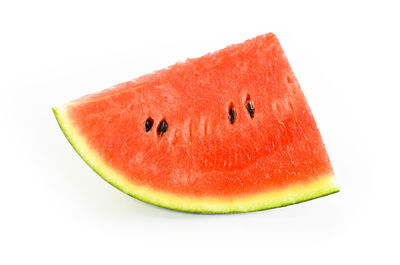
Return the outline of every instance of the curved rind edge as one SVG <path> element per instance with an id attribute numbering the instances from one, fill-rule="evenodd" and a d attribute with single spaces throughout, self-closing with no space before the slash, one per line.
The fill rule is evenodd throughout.
<path id="1" fill-rule="evenodd" d="M 81 136 L 76 130 L 68 118 L 66 109 L 67 105 L 58 108 L 54 106 L 52 109 L 60 127 L 71 145 L 84 161 L 100 176 L 106 181 L 121 191 L 139 200 L 158 206 L 180 211 L 200 213 L 236 213 L 257 211 L 281 207 L 306 201 L 338 192 L 339 188 L 334 175 L 321 176 L 315 181 L 305 184 L 298 184 L 290 187 L 249 196 L 232 199 L 205 197 L 200 198 L 176 195 L 171 193 L 161 191 L 157 191 L 149 187 L 135 185 L 126 179 L 119 173 L 110 167 L 92 150 Z"/>

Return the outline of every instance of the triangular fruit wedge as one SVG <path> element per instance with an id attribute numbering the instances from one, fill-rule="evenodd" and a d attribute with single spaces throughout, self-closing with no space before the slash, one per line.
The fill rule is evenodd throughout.
<path id="1" fill-rule="evenodd" d="M 107 181 L 124 192 L 143 201 L 163 207 L 190 212 L 217 213 L 246 212 L 278 207 L 312 199 L 339 191 L 331 164 L 310 109 L 276 36 L 269 33 L 200 57 L 186 61 L 121 84 L 95 94 L 83 97 L 53 109 L 56 117 L 65 135 L 75 149 L 91 168 Z"/>

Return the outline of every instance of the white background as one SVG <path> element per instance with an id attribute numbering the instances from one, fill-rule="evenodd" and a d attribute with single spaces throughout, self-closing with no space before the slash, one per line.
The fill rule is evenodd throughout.
<path id="1" fill-rule="evenodd" d="M 400 77 L 400 8 L 394 2 L 376 1 L 259 1 L 210 1 L 143 1 L 35 1 L 0 1 L 0 137 L 1 141 L 0 228 L 0 264 L 369 264 L 399 264 L 399 197 L 400 173 L 399 169 Z M 227 215 L 201 215 L 176 212 L 145 204 L 122 193 L 98 177 L 78 156 L 64 137 L 53 116 L 51 107 L 183 60 L 188 57 L 196 57 L 266 32 L 277 34 L 310 104 L 324 139 L 341 188 L 340 193 L 289 207 L 247 214 Z"/>

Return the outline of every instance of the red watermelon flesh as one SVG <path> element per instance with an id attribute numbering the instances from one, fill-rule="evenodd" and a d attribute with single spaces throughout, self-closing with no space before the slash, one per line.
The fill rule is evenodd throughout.
<path id="1" fill-rule="evenodd" d="M 332 167 L 311 111 L 276 36 L 272 34 L 265 34 L 201 57 L 176 64 L 167 68 L 115 86 L 110 89 L 72 101 L 59 108 L 54 108 L 57 119 L 70 142 L 87 163 L 105 179 L 118 188 L 135 197 L 154 204 L 179 210 L 199 212 L 244 212 L 276 207 L 298 202 L 333 193 L 338 191 Z"/>

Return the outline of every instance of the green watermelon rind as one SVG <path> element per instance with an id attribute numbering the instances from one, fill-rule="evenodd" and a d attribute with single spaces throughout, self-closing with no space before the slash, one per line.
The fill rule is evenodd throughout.
<path id="1" fill-rule="evenodd" d="M 339 191 L 334 175 L 328 176 L 322 176 L 314 183 L 309 183 L 295 187 L 291 187 L 280 190 L 253 195 L 231 199 L 207 198 L 186 197 L 172 194 L 161 191 L 156 191 L 150 188 L 141 186 L 136 186 L 124 179 L 123 175 L 111 168 L 94 153 L 83 139 L 70 123 L 67 116 L 67 112 L 64 107 L 57 108 L 53 106 L 52 110 L 62 131 L 69 142 L 82 159 L 100 176 L 106 181 L 121 191 L 141 201 L 161 207 L 179 211 L 198 213 L 237 213 L 258 211 L 286 206 L 314 199 L 332 194 Z M 295 191 L 293 194 L 285 189 L 292 189 Z M 263 196 L 270 199 L 262 201 Z M 286 196 L 278 195 L 287 192 Z M 274 197 L 273 193 L 278 194 Z"/>

